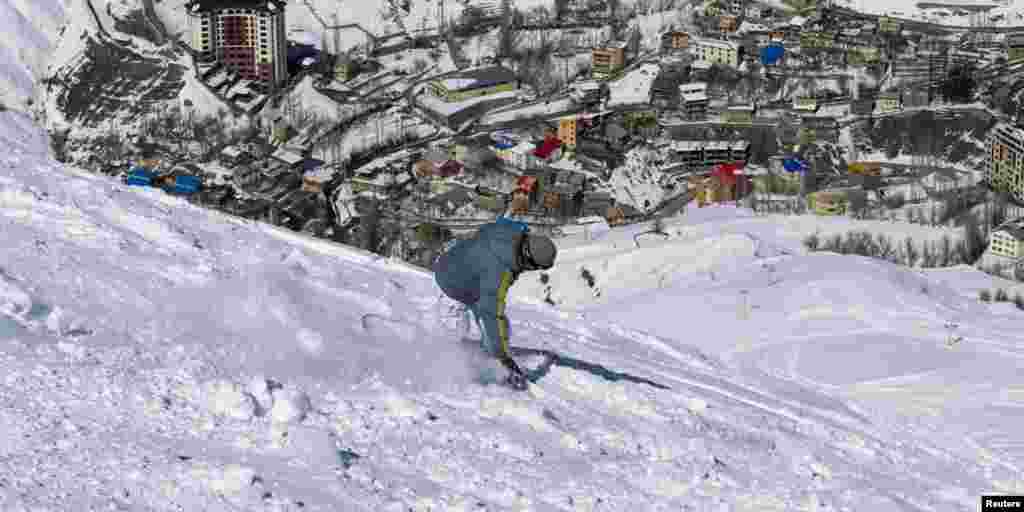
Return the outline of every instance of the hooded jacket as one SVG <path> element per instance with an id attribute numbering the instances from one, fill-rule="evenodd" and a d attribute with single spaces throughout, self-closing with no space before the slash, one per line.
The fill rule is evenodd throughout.
<path id="1" fill-rule="evenodd" d="M 487 335 L 498 341 L 503 355 L 510 358 L 508 321 L 505 315 L 506 301 L 508 290 L 522 271 L 518 259 L 520 245 L 528 228 L 526 224 L 501 218 L 498 222 L 484 225 L 473 238 L 458 242 L 450 250 L 439 257 L 433 268 L 438 285 L 449 297 L 468 305 L 475 305 Z"/>

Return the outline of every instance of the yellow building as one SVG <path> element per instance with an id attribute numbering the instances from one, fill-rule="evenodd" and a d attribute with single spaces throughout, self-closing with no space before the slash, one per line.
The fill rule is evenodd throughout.
<path id="1" fill-rule="evenodd" d="M 800 34 L 800 46 L 803 48 L 832 48 L 835 43 L 835 34 L 831 32 L 825 32 L 807 31 Z"/>
<path id="2" fill-rule="evenodd" d="M 845 215 L 848 208 L 848 199 L 845 194 L 841 192 L 825 191 L 821 191 L 808 194 L 807 198 L 808 206 L 811 210 L 820 215 Z"/>
<path id="3" fill-rule="evenodd" d="M 730 124 L 743 125 L 749 125 L 753 122 L 756 110 L 756 108 L 752 105 L 734 105 L 726 108 L 726 109 L 721 115 L 722 122 Z"/>
<path id="4" fill-rule="evenodd" d="M 560 118 L 557 137 L 565 146 L 572 148 L 576 146 L 577 136 L 578 132 L 577 119 L 573 117 Z"/>
<path id="5" fill-rule="evenodd" d="M 896 112 L 902 108 L 902 102 L 900 98 L 900 94 L 896 92 L 889 92 L 885 93 L 880 93 L 876 99 L 876 104 L 879 111 L 883 113 Z"/>
<path id="6" fill-rule="evenodd" d="M 1024 257 L 1024 228 L 1021 221 L 1017 220 L 1002 225 L 994 230 L 990 236 L 990 240 L 989 249 L 992 254 L 1009 258 L 1020 258 Z"/>
<path id="7" fill-rule="evenodd" d="M 793 105 L 794 110 L 809 112 L 815 112 L 819 109 L 817 97 L 809 96 L 799 96 L 794 98 Z"/>
<path id="8" fill-rule="evenodd" d="M 350 80 L 356 75 L 357 67 L 355 63 L 349 59 L 345 58 L 344 59 L 340 59 L 335 63 L 334 70 L 334 75 L 336 79 L 343 82 Z"/>
<path id="9" fill-rule="evenodd" d="M 1007 193 L 1019 201 L 1024 201 L 1024 130 L 1005 123 L 1000 123 L 991 129 L 986 141 L 987 150 L 986 155 L 985 181 L 989 183 L 994 190 Z"/>
<path id="10" fill-rule="evenodd" d="M 734 42 L 700 38 L 692 38 L 690 46 L 695 60 L 709 64 L 718 64 L 736 67 L 739 63 L 739 48 Z"/>
<path id="11" fill-rule="evenodd" d="M 468 151 L 467 145 L 455 143 L 449 147 L 448 155 L 448 159 L 460 162 L 464 162 Z"/>
<path id="12" fill-rule="evenodd" d="M 894 19 L 887 16 L 882 16 L 879 20 L 878 25 L 878 29 L 880 32 L 891 33 L 898 33 L 902 30 L 901 23 Z"/>
<path id="13" fill-rule="evenodd" d="M 1013 61 L 1024 60 L 1024 33 L 1008 34 L 1006 38 L 1007 52 L 1007 61 Z"/>
<path id="14" fill-rule="evenodd" d="M 862 65 L 875 64 L 880 61 L 880 53 L 878 48 L 868 47 L 855 47 L 849 49 L 847 53 L 847 62 L 851 65 Z"/>
<path id="15" fill-rule="evenodd" d="M 881 176 L 881 163 L 876 161 L 856 161 L 848 163 L 848 168 L 847 172 L 850 174 L 864 175 L 869 176 Z"/>
<path id="16" fill-rule="evenodd" d="M 429 86 L 433 95 L 447 102 L 460 102 L 474 98 L 517 90 L 517 81 L 512 71 L 499 66 L 490 67 L 471 70 L 431 82 Z"/>

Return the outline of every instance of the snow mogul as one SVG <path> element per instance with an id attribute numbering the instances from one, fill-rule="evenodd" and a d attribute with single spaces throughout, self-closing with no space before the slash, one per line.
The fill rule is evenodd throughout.
<path id="1" fill-rule="evenodd" d="M 509 345 L 509 323 L 505 313 L 507 293 L 522 272 L 549 269 L 554 265 L 557 249 L 550 238 L 530 233 L 527 224 L 500 216 L 496 222 L 482 226 L 473 238 L 451 242 L 434 263 L 435 280 L 446 296 L 458 302 L 465 333 L 469 329 L 471 313 L 480 329 L 482 349 L 489 355 L 497 359 L 508 372 L 503 382 L 516 389 L 526 389 L 527 377 L 511 356 Z"/>

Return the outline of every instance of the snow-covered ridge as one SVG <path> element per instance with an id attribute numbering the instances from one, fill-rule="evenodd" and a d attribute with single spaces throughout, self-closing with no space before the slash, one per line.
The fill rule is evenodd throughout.
<path id="1" fill-rule="evenodd" d="M 0 42 L 0 91 L 0 104 L 9 109 L 24 111 L 29 109 L 29 101 L 34 95 L 34 83 L 44 75 L 50 57 L 60 36 L 60 29 L 64 21 L 66 6 L 69 2 L 65 0 L 5 0 L 0 3 L 0 20 L 4 20 L 4 36 Z"/>

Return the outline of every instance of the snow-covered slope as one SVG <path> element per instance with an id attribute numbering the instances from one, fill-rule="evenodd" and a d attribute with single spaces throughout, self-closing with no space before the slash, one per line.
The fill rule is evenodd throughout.
<path id="1" fill-rule="evenodd" d="M 0 0 L 0 18 L 3 22 L 4 35 L 0 40 L 0 80 L 0 104 L 12 109 L 28 111 L 28 99 L 33 98 L 35 81 L 43 76 L 50 56 L 56 44 L 65 15 L 67 0 Z"/>
<path id="2" fill-rule="evenodd" d="M 533 300 L 512 302 L 513 344 L 550 348 L 562 355 L 542 376 L 537 397 L 473 383 L 472 357 L 442 326 L 432 276 L 399 263 L 200 209 L 156 191 L 136 189 L 57 165 L 45 158 L 45 138 L 23 117 L 0 113 L 4 151 L 0 161 L 0 364 L 5 390 L 0 396 L 1 505 L 61 510 L 108 507 L 145 510 L 685 510 L 967 510 L 973 510 L 983 491 L 1022 492 L 1019 447 L 1001 426 L 1019 424 L 1020 395 L 1007 382 L 1019 373 L 1021 322 L 1002 316 L 1003 325 L 946 287 L 894 266 L 838 256 L 796 254 L 785 240 L 735 240 L 734 250 L 717 251 L 722 270 L 713 281 L 701 275 L 581 314 L 562 312 Z M 935 323 L 958 320 L 966 340 L 947 350 Z M 738 291 L 747 289 L 752 310 L 747 321 L 737 318 Z M 654 256 L 681 261 L 709 247 L 697 246 Z M 972 406 L 971 422 L 952 413 Z M 912 406 L 897 413 L 888 404 Z"/>

